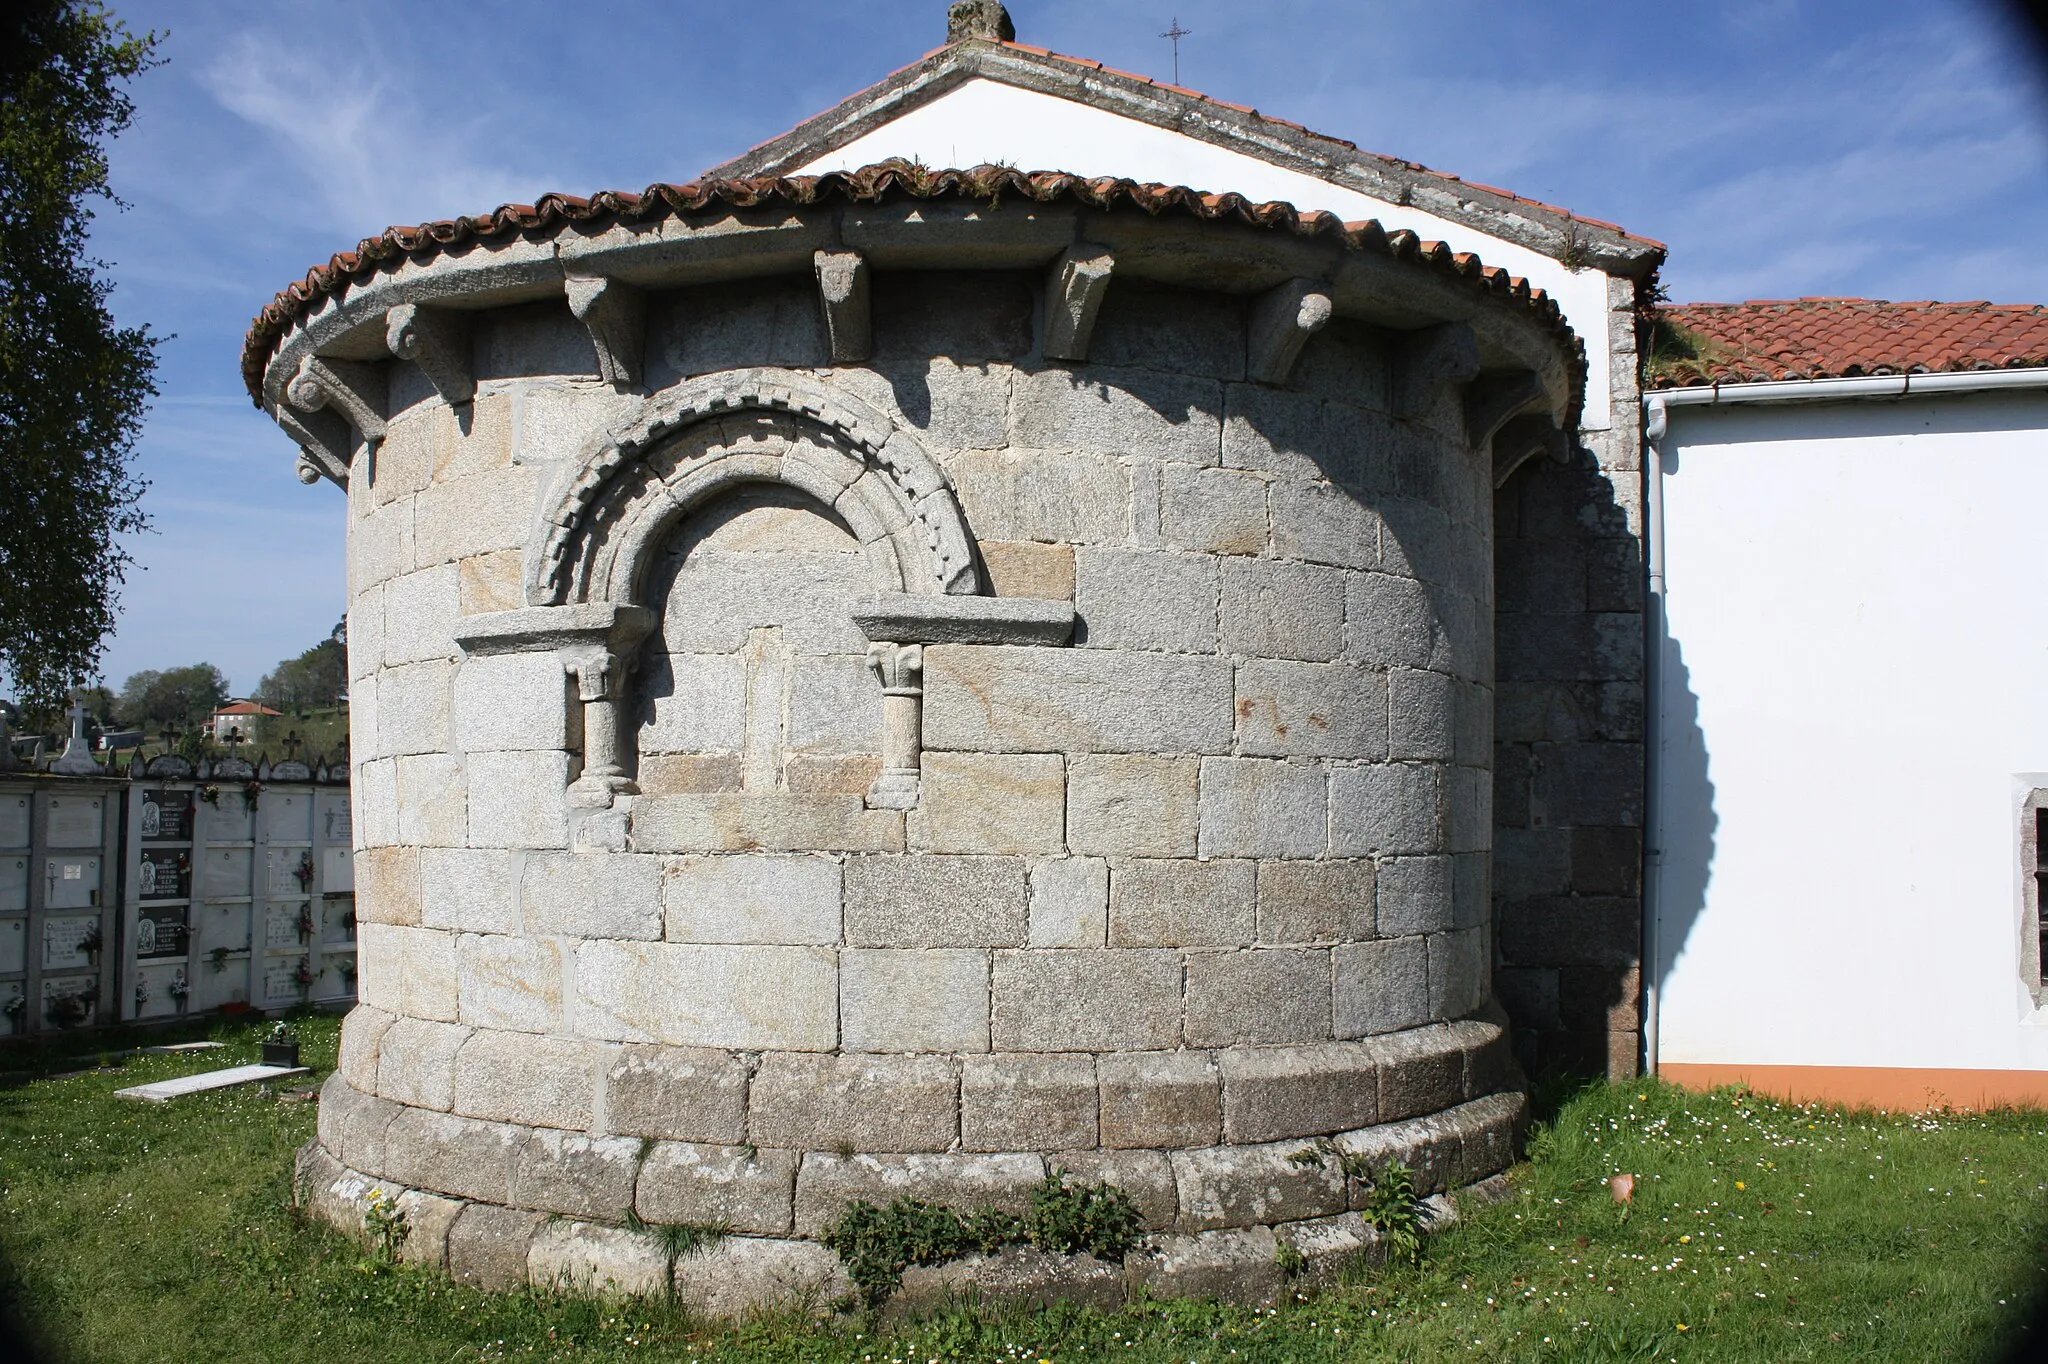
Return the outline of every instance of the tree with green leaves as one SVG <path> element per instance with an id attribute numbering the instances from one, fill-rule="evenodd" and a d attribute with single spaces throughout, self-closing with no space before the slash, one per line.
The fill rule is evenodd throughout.
<path id="1" fill-rule="evenodd" d="M 338 639 L 330 638 L 322 641 L 295 658 L 280 662 L 276 669 L 261 678 L 254 698 L 278 711 L 303 712 L 309 708 L 338 706 L 348 689 L 346 648 Z"/>
<path id="2" fill-rule="evenodd" d="M 124 684 L 117 707 L 123 724 L 160 730 L 167 724 L 190 730 L 205 723 L 214 711 L 228 702 L 229 696 L 226 677 L 215 665 L 200 663 L 170 670 L 146 670 L 131 675 Z"/>
<path id="3" fill-rule="evenodd" d="M 106 142 L 128 126 L 134 111 L 125 83 L 155 64 L 156 34 L 135 37 L 96 0 L 10 0 L 0 7 L 0 665 L 23 700 L 51 702 L 76 680 L 97 675 L 103 641 L 114 625 L 117 593 L 131 561 L 119 538 L 147 527 L 139 501 L 146 485 L 133 471 L 133 452 L 153 386 L 157 342 L 144 327 L 120 327 L 109 310 L 105 265 L 86 254 L 95 199 L 120 205 L 109 187 Z"/>

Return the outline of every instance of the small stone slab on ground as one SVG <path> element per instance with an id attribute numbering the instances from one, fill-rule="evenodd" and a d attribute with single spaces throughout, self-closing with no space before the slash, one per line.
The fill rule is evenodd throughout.
<path id="1" fill-rule="evenodd" d="M 195 1041 L 175 1044 L 155 1045 L 136 1048 L 132 1054 L 145 1055 L 178 1054 L 226 1048 L 226 1043 L 214 1041 Z"/>
<path id="2" fill-rule="evenodd" d="M 118 1090 L 115 1096 L 146 1101 L 162 1102 L 186 1095 L 259 1082 L 311 1074 L 310 1068 L 251 1064 L 202 1073 Z"/>

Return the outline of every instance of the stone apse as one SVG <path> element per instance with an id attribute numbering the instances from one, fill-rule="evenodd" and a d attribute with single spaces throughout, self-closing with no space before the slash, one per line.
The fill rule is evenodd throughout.
<path id="1" fill-rule="evenodd" d="M 1153 1291 L 1214 1291 L 1220 1273 L 1271 1274 L 1277 1237 L 1315 1257 L 1359 1244 L 1358 1187 L 1329 1162 L 1290 1160 L 1312 1140 L 1418 1167 L 1425 1190 L 1470 1183 L 1507 1166 L 1525 1102 L 1489 986 L 1494 490 L 1528 456 L 1561 450 L 1580 403 L 1579 345 L 1541 292 L 1411 235 L 1152 185 L 884 166 L 842 178 L 714 182 L 540 205 L 385 235 L 296 284 L 259 318 L 245 362 L 253 392 L 302 447 L 301 476 L 347 488 L 361 993 L 299 1171 L 302 1198 L 346 1226 L 379 1187 L 408 1209 L 408 1254 L 485 1285 L 567 1281 L 675 1291 L 710 1312 L 836 1290 L 839 1265 L 815 1238 L 854 1199 L 1017 1207 L 1052 1168 L 1125 1189 L 1154 1235 L 1116 1282 Z M 666 1261 L 641 1223 L 724 1227 L 712 1249 Z"/>

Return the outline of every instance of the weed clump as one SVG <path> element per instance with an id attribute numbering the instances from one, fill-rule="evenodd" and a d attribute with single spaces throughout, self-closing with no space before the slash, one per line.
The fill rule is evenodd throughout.
<path id="1" fill-rule="evenodd" d="M 1141 1217 L 1127 1193 L 1112 1185 L 1075 1182 L 1056 1169 L 1034 1190 L 1029 1214 L 1021 1216 L 986 1207 L 966 1213 L 906 1196 L 881 1207 L 863 1200 L 849 1204 L 838 1221 L 824 1231 L 820 1241 L 841 1258 L 864 1306 L 878 1306 L 897 1290 L 906 1268 L 944 1263 L 974 1252 L 993 1253 L 1006 1246 L 1027 1244 L 1057 1254 L 1087 1254 L 1103 1259 L 1121 1259 L 1139 1239 Z"/>

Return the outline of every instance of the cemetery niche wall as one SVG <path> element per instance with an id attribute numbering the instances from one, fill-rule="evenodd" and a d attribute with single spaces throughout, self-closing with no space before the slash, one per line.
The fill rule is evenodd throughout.
<path id="1" fill-rule="evenodd" d="M 1540 290 L 1405 234 L 1155 185 L 879 167 L 845 176 L 667 186 L 389 233 L 308 277 L 258 318 L 246 359 L 252 392 L 302 447 L 301 476 L 346 487 L 362 987 L 298 1182 L 319 1213 L 356 1229 L 372 1189 L 397 1195 L 412 1225 L 405 1252 L 484 1285 L 566 1282 L 661 1291 L 720 1314 L 844 1284 L 819 1234 L 855 1199 L 1019 1208 L 1053 1168 L 1126 1189 L 1155 1239 L 1120 1272 L 1068 1266 L 1072 1291 L 1207 1292 L 1273 1283 L 1276 1236 L 1317 1258 L 1361 1245 L 1360 1183 L 1299 1152 L 1312 1141 L 1417 1167 L 1425 1189 L 1466 1184 L 1505 1167 L 1526 1106 L 1488 980 L 1493 490 L 1529 455 L 1560 450 L 1582 395 L 1578 343 Z M 726 1227 L 716 1247 L 676 1261 L 632 1220 Z"/>

